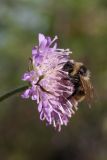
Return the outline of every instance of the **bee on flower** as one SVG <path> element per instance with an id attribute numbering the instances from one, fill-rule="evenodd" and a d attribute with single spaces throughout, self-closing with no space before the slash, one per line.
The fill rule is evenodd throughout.
<path id="1" fill-rule="evenodd" d="M 42 34 L 39 34 L 38 38 L 39 40 L 39 44 L 32 49 L 31 63 L 32 67 L 28 67 L 31 69 L 23 75 L 22 80 L 27 81 L 30 83 L 29 87 L 22 95 L 23 98 L 30 98 L 35 101 L 38 105 L 38 110 L 40 114 L 40 119 L 42 120 L 46 120 L 47 125 L 53 125 L 59 131 L 61 130 L 61 126 L 63 125 L 67 125 L 68 122 L 77 109 L 78 102 L 82 100 L 85 95 L 86 95 L 90 98 L 91 96 L 92 86 L 89 80 L 90 80 L 90 75 L 88 70 L 83 68 L 83 70 L 81 69 L 84 73 L 83 76 L 79 71 L 79 67 L 77 72 L 74 72 L 75 61 L 74 60 L 70 60 L 70 55 L 71 51 L 67 48 L 66 50 L 57 48 L 57 42 L 56 44 L 57 36 L 52 40 L 50 37 L 46 37 Z M 87 75 L 88 79 L 84 81 L 84 77 L 86 77 Z M 77 66 L 83 66 L 82 64 L 80 65 Z M 89 90 L 89 92 L 86 91 Z"/>

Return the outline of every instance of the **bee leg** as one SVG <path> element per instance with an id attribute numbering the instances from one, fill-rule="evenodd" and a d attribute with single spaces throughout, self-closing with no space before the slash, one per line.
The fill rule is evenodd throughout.
<path id="1" fill-rule="evenodd" d="M 77 90 L 79 89 L 75 90 L 73 94 L 72 94 L 66 99 L 70 100 L 72 97 L 79 102 L 83 100 L 85 98 L 85 94 L 83 90 Z"/>
<path id="2" fill-rule="evenodd" d="M 83 90 L 78 90 L 76 94 L 74 96 L 75 100 L 77 100 L 79 102 L 83 101 L 85 97 L 85 94 Z"/>

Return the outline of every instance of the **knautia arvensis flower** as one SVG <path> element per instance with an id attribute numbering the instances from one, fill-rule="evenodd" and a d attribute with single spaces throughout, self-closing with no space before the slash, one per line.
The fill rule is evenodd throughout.
<path id="1" fill-rule="evenodd" d="M 70 59 L 70 55 L 68 55 L 72 52 L 68 49 L 65 49 L 67 50 L 57 48 L 57 43 L 54 42 L 57 40 L 57 35 L 52 41 L 50 37 L 46 37 L 42 34 L 39 34 L 38 39 L 39 37 L 39 44 L 32 49 L 32 55 L 31 60 L 32 66 L 30 70 L 24 74 L 22 80 L 27 81 L 28 81 L 30 85 L 28 89 L 24 92 L 22 96 L 23 98 L 27 98 L 31 97 L 31 99 L 37 102 L 38 106 L 38 110 L 40 114 L 40 119 L 42 120 L 46 120 L 47 125 L 53 125 L 59 131 L 61 130 L 61 126 L 63 125 L 67 125 L 68 122 L 70 117 L 75 113 L 74 110 L 74 106 L 76 106 L 76 102 L 75 101 L 66 99 L 71 95 L 72 95 L 74 88 L 73 84 L 67 79 L 68 73 L 62 69 L 64 65 L 67 61 L 71 61 Z"/>

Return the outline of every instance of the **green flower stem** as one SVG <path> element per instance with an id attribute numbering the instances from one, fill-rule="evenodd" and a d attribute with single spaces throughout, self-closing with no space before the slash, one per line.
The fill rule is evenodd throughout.
<path id="1" fill-rule="evenodd" d="M 29 87 L 28 85 L 24 86 L 23 86 L 15 89 L 1 96 L 0 97 L 0 102 L 14 95 L 23 91 Z"/>

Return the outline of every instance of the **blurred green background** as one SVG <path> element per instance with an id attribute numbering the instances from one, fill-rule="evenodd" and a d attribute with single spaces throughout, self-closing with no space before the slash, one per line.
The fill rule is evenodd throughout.
<path id="1" fill-rule="evenodd" d="M 21 80 L 22 74 L 27 70 L 28 60 L 31 54 L 31 49 L 37 42 L 38 33 L 42 33 L 53 37 L 57 34 L 59 38 L 58 43 L 60 48 L 70 48 L 73 52 L 72 58 L 78 61 L 81 61 L 85 63 L 91 71 L 92 75 L 92 80 L 95 90 L 95 95 L 91 110 L 88 106 L 86 102 L 84 102 L 79 105 L 79 109 L 72 118 L 67 127 L 62 127 L 62 131 L 58 133 L 51 127 L 46 127 L 45 122 L 40 122 L 36 104 L 36 103 L 30 100 L 24 100 L 20 98 L 20 95 L 14 96 L 0 103 L 0 160 L 107 160 L 107 0 L 0 0 L 0 93 L 1 95 L 12 89 L 24 84 Z"/>

